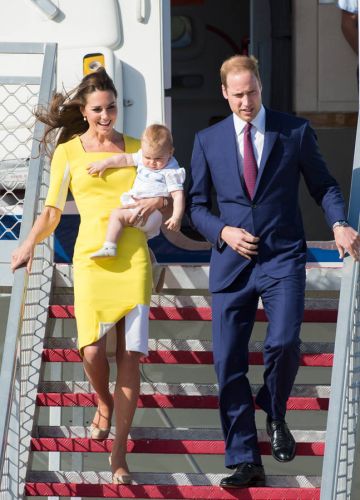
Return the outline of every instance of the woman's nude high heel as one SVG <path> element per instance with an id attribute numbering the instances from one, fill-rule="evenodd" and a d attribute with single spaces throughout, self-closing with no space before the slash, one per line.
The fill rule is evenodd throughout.
<path id="1" fill-rule="evenodd" d="M 108 420 L 109 424 L 110 424 L 108 428 L 101 428 L 93 424 L 90 427 L 91 434 L 91 438 L 94 439 L 100 440 L 101 439 L 106 439 L 109 435 L 111 427 L 110 428 L 111 422 L 111 416 Z M 99 412 L 99 408 L 98 407 L 97 412 Z"/>
<path id="2" fill-rule="evenodd" d="M 122 474 L 118 474 L 114 473 L 112 477 L 112 483 L 115 484 L 125 484 L 123 485 L 131 484 L 132 482 L 132 478 L 130 473 Z M 110 454 L 109 459 L 109 463 L 111 467 L 112 464 L 112 459 Z"/>
<path id="3" fill-rule="evenodd" d="M 109 436 L 110 430 L 110 428 L 103 429 L 93 426 L 90 427 L 91 431 L 91 439 L 102 440 L 100 439 L 105 439 Z"/>

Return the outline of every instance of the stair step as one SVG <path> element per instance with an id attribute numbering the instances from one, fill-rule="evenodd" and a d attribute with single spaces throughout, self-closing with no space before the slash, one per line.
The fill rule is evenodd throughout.
<path id="1" fill-rule="evenodd" d="M 267 476 L 267 486 L 260 488 L 239 489 L 225 490 L 217 486 L 225 474 L 194 474 L 180 473 L 170 474 L 136 473 L 132 475 L 135 484 L 127 486 L 121 485 L 111 485 L 111 472 L 63 472 L 31 471 L 28 476 L 28 480 L 25 487 L 25 494 L 29 496 L 73 496 L 115 498 L 125 498 L 182 499 L 203 500 L 207 499 L 220 500 L 229 500 L 243 497 L 250 500 L 278 500 L 282 498 L 288 500 L 318 500 L 320 496 L 320 478 L 315 476 Z"/>
<path id="2" fill-rule="evenodd" d="M 329 256 L 332 253 L 327 250 L 335 251 L 335 247 L 332 242 L 307 242 L 310 253 L 318 252 L 319 244 L 321 245 L 322 253 L 320 260 L 317 258 L 306 263 L 306 286 L 307 290 L 339 290 L 341 280 L 343 263 L 341 261 L 329 262 Z M 209 280 L 209 264 L 183 264 L 166 264 L 166 271 L 164 287 L 165 294 L 169 290 L 183 292 L 183 290 L 191 290 L 194 294 L 195 290 L 207 291 Z M 73 288 L 73 265 L 57 263 L 55 269 L 55 291 Z M 332 247 L 325 250 L 323 245 L 333 245 Z M 324 260 L 324 249 L 327 257 Z"/>
<path id="3" fill-rule="evenodd" d="M 217 485 L 226 474 L 162 473 L 133 473 L 134 485 L 111 485 L 111 472 L 30 471 L 25 491 L 27 496 L 46 496 L 75 497 L 181 499 L 203 500 L 208 499 L 224 500 L 244 498 L 258 500 L 316 500 L 320 499 L 321 478 L 313 476 L 267 476 L 266 487 L 245 489 L 222 489 Z M 144 428 L 136 427 L 131 430 L 127 444 L 129 453 L 137 454 L 212 455 L 224 455 L 224 444 L 221 429 Z M 175 384 L 142 382 L 137 408 L 218 409 L 218 384 L 203 384 L 189 383 Z M 106 440 L 92 440 L 89 427 L 40 426 L 34 428 L 34 435 L 31 440 L 31 451 L 36 452 L 88 453 L 110 453 L 113 445 L 114 427 Z M 141 363 L 208 365 L 213 364 L 212 341 L 192 339 L 149 339 L 149 356 L 142 359 Z M 161 321 L 212 321 L 210 297 L 176 296 L 151 297 L 150 319 Z M 97 407 L 97 397 L 87 381 L 45 381 L 39 384 L 36 405 L 43 407 Z M 287 410 L 328 410 L 330 386 L 298 384 L 294 386 L 287 404 Z M 45 339 L 42 358 L 44 362 L 81 362 L 76 338 L 52 338 Z M 303 342 L 301 346 L 301 366 L 332 367 L 334 344 L 330 342 Z M 307 299 L 303 322 L 336 323 L 338 299 Z M 297 443 L 297 456 L 320 457 L 324 455 L 325 431 L 294 430 L 293 434 Z M 74 306 L 54 304 L 49 309 L 49 317 L 74 320 Z M 264 342 L 250 343 L 249 364 L 262 366 Z M 263 455 L 271 455 L 271 449 L 266 430 L 258 430 L 259 449 Z M 255 320 L 262 322 L 268 321 L 260 303 Z M 260 385 L 254 383 L 251 387 L 254 394 L 259 391 Z M 109 389 L 113 393 L 116 385 L 112 382 Z"/>
<path id="4" fill-rule="evenodd" d="M 212 351 L 212 342 L 208 340 L 176 339 L 149 339 L 149 351 L 189 351 L 193 352 L 204 351 Z M 333 353 L 334 349 L 334 342 L 302 342 L 300 346 L 300 352 L 310 354 Z M 47 337 L 44 341 L 44 347 L 48 349 L 77 349 L 77 338 L 52 337 Z M 264 348 L 264 342 L 260 341 L 249 342 L 249 352 L 262 352 Z"/>
<path id="5" fill-rule="evenodd" d="M 218 400 L 217 396 L 193 396 L 152 394 L 154 395 L 141 395 L 137 403 L 137 408 L 165 408 L 188 409 L 218 409 Z M 36 399 L 36 405 L 43 407 L 93 407 L 97 406 L 97 399 L 96 394 L 53 393 L 38 393 Z M 290 397 L 287 402 L 287 410 L 328 410 L 329 402 L 329 398 L 295 397 Z"/>
<path id="6" fill-rule="evenodd" d="M 155 427 L 133 427 L 129 434 L 129 438 L 133 440 L 144 440 L 148 439 L 155 440 L 159 439 L 172 440 L 223 441 L 223 434 L 220 428 L 177 428 Z M 39 426 L 34 428 L 34 433 L 37 438 L 66 438 L 70 439 L 87 438 L 91 438 L 91 431 L 90 427 L 76 426 Z M 326 432 L 317 430 L 291 430 L 297 443 L 325 442 Z M 258 437 L 259 441 L 269 441 L 266 429 L 258 430 Z M 109 439 L 113 439 L 115 435 L 115 428 L 113 425 L 110 430 Z"/>
<path id="7" fill-rule="evenodd" d="M 178 383 L 170 384 L 162 382 L 142 382 L 140 389 L 141 395 L 156 395 L 154 394 L 177 396 L 218 396 L 218 384 Z M 39 393 L 62 393 L 85 394 L 90 394 L 92 390 L 92 385 L 87 381 L 44 381 L 39 384 L 38 389 Z M 300 384 L 295 384 L 292 389 L 291 396 L 296 397 L 329 398 L 330 394 L 330 386 L 326 385 Z M 251 384 L 252 393 L 255 394 L 259 391 L 261 384 Z M 115 389 L 115 382 L 110 382 L 109 387 L 112 394 Z"/>
<path id="8" fill-rule="evenodd" d="M 212 313 L 210 307 L 193 307 L 189 305 L 184 307 L 163 307 L 159 306 L 150 308 L 150 320 L 194 321 L 212 321 Z M 317 309 L 319 308 L 305 308 L 303 322 L 310 322 L 335 323 L 337 320 L 337 307 L 332 306 L 331 308 Z M 75 319 L 74 306 L 70 305 L 51 305 L 49 308 L 49 315 L 51 318 L 66 319 Z M 256 316 L 256 321 L 267 321 L 265 313 L 263 309 L 258 309 Z M 330 304 L 337 303 L 338 302 L 334 300 Z M 319 301 L 313 301 L 316 306 Z"/>
<path id="9" fill-rule="evenodd" d="M 192 454 L 223 455 L 225 451 L 224 440 L 213 441 L 215 440 L 177 439 L 147 439 L 129 439 L 127 442 L 127 453 L 184 454 Z M 110 453 L 112 449 L 113 439 L 98 440 L 77 437 L 75 438 L 31 438 L 31 450 L 39 452 L 65 452 L 70 453 L 74 452 L 87 453 L 93 452 L 98 453 Z M 324 456 L 325 442 L 302 442 L 297 444 L 296 450 L 297 456 Z M 268 439 L 265 441 L 259 441 L 259 447 L 262 455 L 271 455 L 271 447 Z"/>
<path id="10" fill-rule="evenodd" d="M 150 351 L 147 357 L 142 357 L 140 362 L 144 364 L 213 364 L 213 357 L 212 352 L 204 351 L 159 351 Z M 82 359 L 77 349 L 44 349 L 42 355 L 43 362 L 82 362 Z M 333 353 L 326 353 L 306 354 L 302 353 L 300 357 L 300 366 L 327 367 L 331 367 L 333 363 Z M 254 365 L 263 365 L 263 354 L 260 352 L 249 352 L 249 364 Z"/>

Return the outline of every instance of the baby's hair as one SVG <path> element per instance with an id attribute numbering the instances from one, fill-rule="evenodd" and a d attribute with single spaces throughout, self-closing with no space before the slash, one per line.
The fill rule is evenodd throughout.
<path id="1" fill-rule="evenodd" d="M 144 139 L 152 149 L 161 150 L 165 149 L 173 150 L 173 140 L 172 135 L 169 129 L 165 125 L 159 124 L 152 124 L 147 127 L 144 131 L 141 138 L 142 142 Z"/>

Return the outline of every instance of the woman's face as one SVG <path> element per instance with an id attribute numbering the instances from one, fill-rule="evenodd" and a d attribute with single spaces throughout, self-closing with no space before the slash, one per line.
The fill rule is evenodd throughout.
<path id="1" fill-rule="evenodd" d="M 104 135 L 108 135 L 112 132 L 117 116 L 117 110 L 116 97 L 112 91 L 105 91 L 97 90 L 87 96 L 87 101 L 85 106 L 81 110 L 82 114 L 86 118 L 89 125 L 89 130 L 97 134 Z"/>

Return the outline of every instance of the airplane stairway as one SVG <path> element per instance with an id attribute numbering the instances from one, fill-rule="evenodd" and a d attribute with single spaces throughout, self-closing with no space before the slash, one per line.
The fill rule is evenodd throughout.
<path id="1" fill-rule="evenodd" d="M 360 395 L 360 302 L 359 267 L 345 262 L 339 303 L 340 275 L 339 262 L 322 266 L 309 261 L 307 268 L 307 286 L 306 309 L 302 331 L 301 367 L 289 402 L 287 420 L 297 440 L 297 457 L 290 464 L 278 464 L 271 456 L 269 440 L 264 431 L 266 415 L 257 410 L 256 417 L 267 480 L 266 488 L 224 490 L 217 487 L 222 476 L 229 473 L 223 466 L 223 444 L 219 423 L 210 337 L 211 311 L 208 290 L 208 269 L 206 265 L 169 266 L 164 294 L 152 297 L 150 355 L 141 363 L 142 385 L 138 406 L 129 440 L 129 465 L 134 477 L 134 484 L 128 486 L 112 485 L 108 461 L 113 437 L 100 441 L 91 440 L 88 431 L 96 406 L 96 399 L 85 379 L 76 346 L 72 299 L 72 266 L 67 264 L 53 264 L 53 238 L 38 245 L 30 279 L 22 268 L 16 272 L 13 281 L 9 269 L 10 252 L 28 232 L 37 214 L 41 211 L 48 185 L 48 164 L 38 153 L 36 139 L 30 149 L 15 155 L 12 150 L 18 122 L 7 146 L 6 168 L 17 175 L 18 158 L 30 158 L 25 200 L 17 198 L 21 190 L 18 177 L 11 180 L 12 186 L 3 185 L 8 199 L 13 189 L 15 196 L 11 206 L 3 200 L 0 217 L 3 221 L 0 270 L 2 286 L 13 286 L 1 365 L 0 424 L 1 500 L 16 499 L 25 497 L 70 498 L 99 498 L 210 499 L 322 499 L 357 498 L 356 485 L 360 463 L 359 449 L 360 423 L 358 419 Z M 53 44 L 1 44 L 0 51 L 6 54 L 44 54 L 42 77 L 1 77 L 2 88 L 10 83 L 25 88 L 39 84 L 39 102 L 48 102 L 54 87 L 57 47 Z M 250 351 L 250 375 L 255 394 L 262 379 L 262 344 L 266 328 L 266 319 L 260 306 Z M 360 131 L 358 132 L 348 219 L 354 227 L 358 227 L 359 197 Z M 323 475 L 322 468 L 328 407 L 329 421 Z M 43 135 L 38 123 L 33 134 L 35 139 Z M 333 362 L 335 367 L 329 404 L 331 369 Z M 338 303 L 339 309 L 335 354 L 334 343 Z M 18 126 L 28 124 L 23 116 Z M 63 240 L 72 240 L 66 232 Z M 351 488 L 355 493 L 344 496 Z M 13 112 L 19 107 L 16 99 Z"/>
<path id="2" fill-rule="evenodd" d="M 267 475 L 267 486 L 263 488 L 223 490 L 217 484 L 227 472 L 223 465 L 224 446 L 219 425 L 215 379 L 212 364 L 210 333 L 211 312 L 210 299 L 205 290 L 207 266 L 168 266 L 166 288 L 162 295 L 152 297 L 150 354 L 142 362 L 141 396 L 128 444 L 130 468 L 133 472 L 134 485 L 112 485 L 107 458 L 111 450 L 113 432 L 106 440 L 91 440 L 88 427 L 96 406 L 96 398 L 89 384 L 84 379 L 74 336 L 74 313 L 72 303 L 71 266 L 57 264 L 55 289 L 49 311 L 50 319 L 42 353 L 42 376 L 36 398 L 37 411 L 31 441 L 31 453 L 25 489 L 26 497 L 197 499 L 320 499 L 321 465 L 324 448 L 326 420 L 330 390 L 329 386 L 338 298 L 337 290 L 311 291 L 325 282 L 334 289 L 338 288 L 340 268 L 307 270 L 307 291 L 300 370 L 288 406 L 288 421 L 297 441 L 297 456 L 291 464 L 279 464 L 271 456 L 269 440 L 264 429 L 265 415 L 260 411 L 256 412 L 261 450 Z M 262 342 L 266 326 L 266 319 L 260 303 L 254 336 L 250 348 L 251 378 L 254 394 L 261 382 L 262 366 Z"/>

